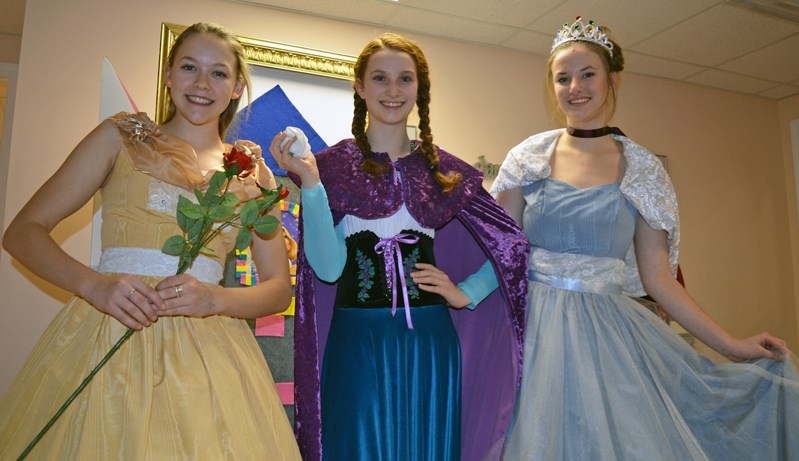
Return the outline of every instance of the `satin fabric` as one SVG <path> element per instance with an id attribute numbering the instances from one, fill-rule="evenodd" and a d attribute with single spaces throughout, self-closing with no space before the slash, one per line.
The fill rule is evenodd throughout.
<path id="1" fill-rule="evenodd" d="M 738 363 L 716 363 L 699 355 L 689 344 L 662 320 L 628 296 L 620 294 L 624 280 L 624 255 L 634 236 L 636 211 L 616 184 L 580 189 L 547 177 L 524 188 L 525 209 L 523 226 L 532 244 L 530 271 L 541 275 L 537 281 L 571 280 L 580 282 L 567 287 L 530 281 L 530 304 L 525 345 L 524 374 L 513 425 L 505 451 L 506 460 L 632 461 L 643 460 L 799 460 L 799 383 L 795 358 L 780 362 L 764 359 Z"/>
<path id="2" fill-rule="evenodd" d="M 203 173 L 200 169 L 197 158 L 191 145 L 182 140 L 163 131 L 144 113 L 133 114 L 121 112 L 109 118 L 124 133 L 123 142 L 135 167 L 139 171 L 157 179 L 190 191 L 197 188 L 206 190 L 214 170 Z M 256 158 L 254 174 L 231 182 L 228 190 L 236 194 L 241 200 L 245 200 L 259 197 L 261 193 L 257 183 L 266 188 L 274 187 L 275 181 L 271 171 L 266 166 L 262 157 L 262 150 L 260 146 L 250 141 L 242 140 L 234 143 L 248 148 Z M 220 170 L 223 163 L 220 158 Z M 226 145 L 229 149 L 233 145 Z"/>
<path id="3" fill-rule="evenodd" d="M 151 326 L 133 334 L 106 363 L 31 452 L 27 460 L 189 460 L 300 459 L 298 448 L 266 361 L 246 321 L 222 316 L 201 318 L 163 317 Z M 0 405 L 0 459 L 16 459 L 88 373 L 128 330 L 122 323 L 98 311 L 78 297 L 73 297 L 50 324 Z M 180 232 L 174 213 L 178 194 L 194 197 L 191 192 L 164 180 L 181 174 L 179 170 L 164 166 L 170 173 L 160 179 L 141 172 L 132 151 L 142 152 L 160 145 L 148 142 L 156 132 L 142 128 L 154 125 L 144 115 L 120 114 L 112 120 L 125 140 L 109 177 L 101 191 L 103 203 L 102 247 L 120 249 L 130 258 L 153 258 L 167 238 Z M 209 264 L 222 265 L 235 240 L 235 232 L 222 232 L 208 245 L 213 251 Z M 180 148 L 161 157 L 165 165 L 171 165 L 170 158 L 180 157 L 187 165 L 194 158 L 194 177 L 202 177 L 193 152 Z M 164 277 L 138 274 L 153 287 Z M 160 155 L 155 150 L 146 154 L 155 161 Z M 128 268 L 153 266 L 142 261 Z M 180 184 L 190 184 L 192 180 L 184 177 Z M 216 284 L 220 280 L 204 280 Z"/>
<path id="4" fill-rule="evenodd" d="M 564 460 L 581 461 L 766 460 L 799 460 L 799 381 L 795 360 L 780 362 L 763 359 L 741 363 L 718 364 L 700 356 L 688 343 L 658 317 L 625 296 L 572 291 L 531 282 L 530 303 L 535 307 L 528 320 L 529 335 L 525 347 L 525 373 L 514 427 L 508 440 L 504 459 L 538 461 Z"/>
<path id="5" fill-rule="evenodd" d="M 390 308 L 335 308 L 328 338 L 321 383 L 323 426 L 328 429 L 323 435 L 324 459 L 329 461 L 346 460 L 458 460 L 460 456 L 460 424 L 461 360 L 457 334 L 445 305 L 411 308 L 415 329 L 409 330 L 402 314 L 392 315 Z"/>
<path id="6" fill-rule="evenodd" d="M 272 376 L 245 320 L 215 316 L 202 319 L 184 318 L 163 318 L 151 327 L 134 334 L 106 364 L 34 448 L 25 460 L 185 460 L 300 459 L 288 419 L 278 397 Z M 109 316 L 100 313 L 80 298 L 74 297 L 59 313 L 46 330 L 0 405 L 0 460 L 16 459 L 88 373 L 128 329 Z M 160 279 L 145 278 L 151 285 Z"/>

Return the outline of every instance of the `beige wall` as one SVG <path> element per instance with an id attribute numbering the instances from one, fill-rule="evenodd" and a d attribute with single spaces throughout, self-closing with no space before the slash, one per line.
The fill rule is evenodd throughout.
<path id="1" fill-rule="evenodd" d="M 787 214 L 786 163 L 790 160 L 783 147 L 782 117 L 777 102 L 630 74 L 624 80 L 616 123 L 642 144 L 667 157 L 681 202 L 683 225 L 682 263 L 689 289 L 708 311 L 734 334 L 743 335 L 767 329 L 786 338 L 795 350 L 797 344 L 795 255 L 792 261 L 790 232 L 796 233 L 796 216 Z M 222 23 L 242 35 L 352 55 L 357 54 L 366 41 L 383 31 L 375 28 L 303 16 L 221 0 L 146 0 L 124 3 L 89 0 L 70 2 L 28 0 L 22 45 L 4 221 L 8 222 L 35 190 L 57 168 L 72 147 L 97 123 L 101 61 L 106 55 L 142 110 L 152 113 L 155 99 L 158 40 L 161 21 L 187 24 L 206 19 Z M 532 133 L 549 127 L 541 91 L 544 59 L 521 54 L 414 35 L 426 51 L 433 71 L 432 123 L 437 143 L 473 163 L 481 155 L 498 164 L 508 149 Z M 69 295 L 29 275 L 6 254 L 0 261 L 0 309 L 4 315 L 0 327 L 0 393 L 4 392 L 50 319 Z M 73 256 L 89 261 L 89 206 L 56 228 L 54 236 Z"/>
<path id="2" fill-rule="evenodd" d="M 20 52 L 21 36 L 0 34 L 0 62 L 11 63 L 18 63 Z"/>
<path id="3" fill-rule="evenodd" d="M 793 278 L 793 283 L 796 312 L 796 318 L 799 318 L 799 190 L 797 175 L 799 168 L 799 132 L 799 95 L 779 102 L 779 122 L 783 156 L 783 164 L 786 180 L 787 211 L 789 218 L 789 228 L 791 255 L 794 269 Z M 796 126 L 793 139 L 791 138 L 790 125 L 792 121 Z"/>

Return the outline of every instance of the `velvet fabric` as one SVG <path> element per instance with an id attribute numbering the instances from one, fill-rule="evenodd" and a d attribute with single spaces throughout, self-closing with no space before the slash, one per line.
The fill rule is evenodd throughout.
<path id="1" fill-rule="evenodd" d="M 322 373 L 323 456 L 325 460 L 336 461 L 410 460 L 455 461 L 460 460 L 461 397 L 461 358 L 457 335 L 446 305 L 433 305 L 413 308 L 414 330 L 409 329 L 402 314 L 392 315 L 391 308 L 350 308 L 336 307 L 330 329 Z M 425 409 L 423 416 L 407 410 L 413 408 Z"/>
<path id="2" fill-rule="evenodd" d="M 374 175 L 361 170 L 362 153 L 351 138 L 318 153 L 316 158 L 322 182 L 325 186 L 335 224 L 348 214 L 367 219 L 386 217 L 396 212 L 404 202 L 412 216 L 423 226 L 436 229 L 435 253 L 438 266 L 456 283 L 476 271 L 486 258 L 492 262 L 500 286 L 473 311 L 449 309 L 461 343 L 463 388 L 461 453 L 463 460 L 499 459 L 512 414 L 521 371 L 527 289 L 527 258 L 529 243 L 517 225 L 482 187 L 482 174 L 458 158 L 439 149 L 440 172 L 459 171 L 463 177 L 461 183 L 448 193 L 442 193 L 419 149 L 393 163 L 386 174 Z M 321 460 L 320 372 L 337 285 L 325 283 L 316 278 L 300 250 L 296 300 L 295 335 L 295 417 L 300 448 L 305 460 Z M 376 161 L 389 161 L 386 153 L 374 153 Z M 303 247 L 302 222 L 299 243 Z"/>

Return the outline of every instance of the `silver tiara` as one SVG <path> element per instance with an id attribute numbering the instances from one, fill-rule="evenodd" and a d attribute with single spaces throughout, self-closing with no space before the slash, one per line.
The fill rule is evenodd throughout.
<path id="1" fill-rule="evenodd" d="M 597 27 L 592 20 L 588 22 L 588 25 L 583 25 L 581 16 L 577 16 L 573 24 L 564 23 L 563 27 L 558 31 L 554 40 L 550 53 L 554 52 L 556 48 L 566 42 L 579 41 L 591 42 L 599 45 L 607 49 L 611 57 L 613 56 L 613 45 L 607 36 L 598 25 Z"/>

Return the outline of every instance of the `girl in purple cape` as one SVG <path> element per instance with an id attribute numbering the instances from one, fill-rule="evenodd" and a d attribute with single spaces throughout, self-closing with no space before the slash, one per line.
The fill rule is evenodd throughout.
<path id="1" fill-rule="evenodd" d="M 418 45 L 396 34 L 386 34 L 368 43 L 355 64 L 353 136 L 313 156 L 291 157 L 285 132 L 275 136 L 270 149 L 281 167 L 293 174 L 302 187 L 302 219 L 296 319 L 296 412 L 299 442 L 305 460 L 421 460 L 498 459 L 508 425 L 519 378 L 526 283 L 527 241 L 516 225 L 482 187 L 482 175 L 477 170 L 433 144 L 429 120 L 430 82 L 426 59 Z M 406 128 L 413 107 L 418 108 L 420 140 L 409 140 Z"/>

